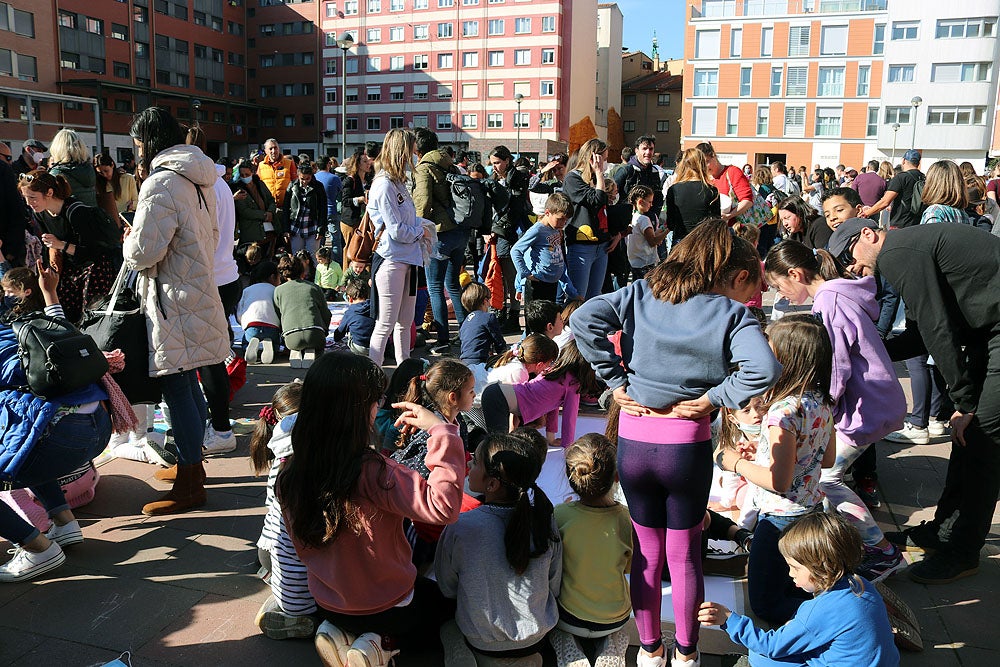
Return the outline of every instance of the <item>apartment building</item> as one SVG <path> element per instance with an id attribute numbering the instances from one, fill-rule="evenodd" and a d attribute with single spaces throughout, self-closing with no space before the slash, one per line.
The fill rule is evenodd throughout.
<path id="1" fill-rule="evenodd" d="M 897 159 L 911 144 L 924 151 L 926 162 L 944 157 L 982 161 L 990 144 L 997 89 L 994 63 L 997 57 L 997 0 L 970 0 L 960 3 L 928 3 L 899 0 L 687 0 L 687 12 L 684 127 L 684 146 L 710 140 L 727 161 L 756 164 L 779 160 L 796 165 L 861 165 L 869 159 Z"/>
<path id="2" fill-rule="evenodd" d="M 683 74 L 684 62 L 680 60 L 660 61 L 655 43 L 652 58 L 641 52 L 622 53 L 622 124 L 625 146 L 632 147 L 640 136 L 651 135 L 656 136 L 656 151 L 664 157 L 668 166 L 672 165 L 681 144 L 681 112 L 683 104 Z"/>

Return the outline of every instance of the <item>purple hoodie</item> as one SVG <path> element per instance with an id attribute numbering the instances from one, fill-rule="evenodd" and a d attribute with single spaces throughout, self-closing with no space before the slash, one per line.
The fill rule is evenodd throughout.
<path id="1" fill-rule="evenodd" d="M 875 279 L 871 276 L 854 280 L 838 279 L 825 282 L 814 297 L 812 312 L 821 316 L 831 339 L 833 351 L 831 394 L 834 401 L 835 427 L 838 437 L 855 446 L 870 445 L 902 427 L 906 411 L 905 397 L 885 347 L 874 327 L 880 310 L 875 299 L 876 287 Z"/>

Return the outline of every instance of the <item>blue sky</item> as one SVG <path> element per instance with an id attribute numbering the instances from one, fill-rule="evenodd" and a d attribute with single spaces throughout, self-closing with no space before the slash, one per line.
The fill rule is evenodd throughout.
<path id="1" fill-rule="evenodd" d="M 655 29 L 659 44 L 661 60 L 684 57 L 683 40 L 685 24 L 684 13 L 686 4 L 684 0 L 615 0 L 624 15 L 623 45 L 630 50 L 640 50 L 650 55 L 653 33 Z"/>

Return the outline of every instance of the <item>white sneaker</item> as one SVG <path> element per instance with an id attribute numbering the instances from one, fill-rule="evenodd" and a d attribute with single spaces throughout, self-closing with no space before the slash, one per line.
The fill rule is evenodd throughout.
<path id="1" fill-rule="evenodd" d="M 676 657 L 676 651 L 670 651 L 673 655 L 670 663 L 671 667 L 700 667 L 700 654 L 697 654 L 693 660 L 685 660 Z"/>
<path id="2" fill-rule="evenodd" d="M 932 437 L 939 437 L 947 434 L 950 430 L 950 422 L 946 420 L 930 419 L 928 425 L 928 434 Z"/>
<path id="3" fill-rule="evenodd" d="M 117 458 L 126 459 L 146 463 L 156 463 L 150 457 L 147 449 L 145 440 L 135 440 L 130 438 L 125 442 L 112 447 L 112 451 Z"/>
<path id="4" fill-rule="evenodd" d="M 207 427 L 205 431 L 205 435 L 203 443 L 203 452 L 206 454 L 217 454 L 230 452 L 235 450 L 237 445 L 237 440 L 232 430 L 220 432 L 211 427 Z"/>
<path id="5" fill-rule="evenodd" d="M 917 444 L 922 445 L 929 444 L 929 436 L 928 429 L 915 426 L 908 422 L 904 422 L 904 428 L 887 435 L 884 439 L 891 442 L 906 444 Z"/>
<path id="6" fill-rule="evenodd" d="M 306 369 L 310 367 L 315 362 L 317 355 L 316 350 L 307 350 L 303 352 L 303 356 L 301 364 L 301 368 Z"/>
<path id="7" fill-rule="evenodd" d="M 118 434 L 120 433 L 112 433 L 109 439 L 108 443 L 108 447 L 113 451 L 117 447 L 128 442 L 130 438 L 131 433 Z"/>
<path id="8" fill-rule="evenodd" d="M 247 364 L 254 364 L 258 363 L 258 351 L 261 344 L 260 339 L 253 337 L 248 341 L 246 349 L 245 348 L 244 358 Z"/>
<path id="9" fill-rule="evenodd" d="M 57 568 L 65 562 L 66 558 L 62 549 L 58 543 L 52 542 L 49 548 L 39 553 L 33 553 L 19 547 L 8 551 L 14 555 L 8 562 L 0 566 L 0 582 L 16 582 L 28 580 Z"/>
<path id="10" fill-rule="evenodd" d="M 261 343 L 260 364 L 272 364 L 274 360 L 275 352 L 273 341 L 265 339 Z"/>
<path id="11" fill-rule="evenodd" d="M 149 461 L 164 468 L 169 468 L 176 463 L 176 458 L 170 451 L 165 448 L 165 436 L 157 432 L 151 432 L 147 434 L 144 446 L 145 453 Z"/>
<path id="12" fill-rule="evenodd" d="M 368 632 L 357 637 L 348 651 L 346 664 L 350 667 L 387 667 L 394 656 L 398 654 L 399 650 L 384 649 L 382 642 L 382 637 L 376 633 Z"/>
<path id="13" fill-rule="evenodd" d="M 348 653 L 356 637 L 342 630 L 328 621 L 323 621 L 317 630 L 314 642 L 315 647 L 324 667 L 343 667 L 347 665 Z"/>
<path id="14" fill-rule="evenodd" d="M 78 520 L 74 520 L 66 524 L 59 526 L 53 522 L 50 528 L 46 531 L 45 536 L 51 541 L 56 543 L 61 547 L 65 547 L 84 542 L 84 538 Z"/>
<path id="15" fill-rule="evenodd" d="M 667 667 L 667 658 L 665 657 L 667 649 L 664 646 L 664 655 L 656 656 L 650 655 L 640 648 L 637 654 L 637 667 Z"/>
<path id="16" fill-rule="evenodd" d="M 289 354 L 289 359 L 290 367 L 294 369 L 298 369 L 302 368 L 302 364 L 303 354 L 301 351 L 291 350 Z"/>

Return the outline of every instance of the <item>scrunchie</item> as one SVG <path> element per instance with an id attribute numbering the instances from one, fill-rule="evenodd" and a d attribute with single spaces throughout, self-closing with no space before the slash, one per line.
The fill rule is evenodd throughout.
<path id="1" fill-rule="evenodd" d="M 278 423 L 278 419 L 277 414 L 272 406 L 266 406 L 261 408 L 259 414 L 259 418 L 272 427 Z"/>
<path id="2" fill-rule="evenodd" d="M 426 374 L 422 374 L 419 376 L 419 380 L 423 382 L 425 382 L 428 380 L 428 376 Z"/>

